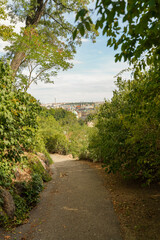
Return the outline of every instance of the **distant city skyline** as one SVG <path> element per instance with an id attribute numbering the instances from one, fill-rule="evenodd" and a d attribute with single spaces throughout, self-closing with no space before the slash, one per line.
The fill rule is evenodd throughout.
<path id="1" fill-rule="evenodd" d="M 70 103 L 53 103 L 45 104 L 41 104 L 41 106 L 46 107 L 48 109 L 56 109 L 61 108 L 65 110 L 69 111 L 75 114 L 77 118 L 80 118 L 84 120 L 91 114 L 94 114 L 96 110 L 97 106 L 98 106 L 104 103 L 102 102 L 79 102 L 75 103 L 74 102 Z"/>
<path id="2" fill-rule="evenodd" d="M 41 103 L 42 106 L 49 106 L 56 105 L 54 106 L 62 104 L 66 105 L 71 104 L 69 105 L 73 104 L 75 105 L 76 104 L 97 104 L 102 103 L 105 101 L 100 101 L 96 102 L 92 101 L 85 101 L 83 102 L 80 101 L 76 102 L 59 102 L 45 103 Z"/>

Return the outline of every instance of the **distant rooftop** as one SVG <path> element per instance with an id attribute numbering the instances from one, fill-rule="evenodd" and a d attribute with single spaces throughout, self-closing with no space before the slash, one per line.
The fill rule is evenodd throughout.
<path id="1" fill-rule="evenodd" d="M 101 101 L 97 102 L 65 102 L 53 103 L 55 102 L 51 103 L 42 104 L 40 105 L 45 106 L 60 105 L 81 105 L 86 104 L 84 105 L 88 104 L 89 105 L 94 104 L 98 105 L 96 104 L 103 104 L 104 102 L 105 101 Z"/>

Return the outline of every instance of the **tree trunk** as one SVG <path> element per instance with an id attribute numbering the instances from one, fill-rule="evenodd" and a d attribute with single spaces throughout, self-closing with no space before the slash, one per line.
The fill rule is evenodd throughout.
<path id="1" fill-rule="evenodd" d="M 36 10 L 31 8 L 31 10 L 35 11 L 34 15 L 31 17 L 32 16 L 27 16 L 26 21 L 26 28 L 30 26 L 34 26 L 32 27 L 35 28 L 39 22 L 40 20 L 46 5 L 48 1 L 49 0 L 45 0 L 43 3 L 43 0 L 37 0 L 37 6 Z M 13 75 L 15 78 L 16 72 L 17 74 L 18 69 L 23 61 L 25 60 L 25 52 L 23 52 L 23 46 L 22 48 L 22 52 L 19 52 L 15 53 L 15 55 L 11 62 L 11 68 L 13 71 Z"/>
<path id="2" fill-rule="evenodd" d="M 13 71 L 13 76 L 15 76 L 17 71 L 25 57 L 25 53 L 23 52 L 17 52 L 11 62 L 11 68 Z"/>

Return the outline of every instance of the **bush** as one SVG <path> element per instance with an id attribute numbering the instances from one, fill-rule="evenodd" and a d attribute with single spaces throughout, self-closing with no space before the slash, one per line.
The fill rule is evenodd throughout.
<path id="1" fill-rule="evenodd" d="M 41 177 L 44 182 L 47 182 L 51 180 L 51 176 L 50 175 L 47 171 L 48 170 L 45 170 L 38 158 L 32 156 L 29 160 L 29 166 L 32 170 L 32 174 L 37 174 Z"/>
<path id="2" fill-rule="evenodd" d="M 40 175 L 36 173 L 35 172 L 32 176 L 32 180 L 27 183 L 25 181 L 23 184 L 23 193 L 22 195 L 25 200 L 26 200 L 26 204 L 30 207 L 36 206 L 34 205 L 38 202 L 39 198 L 39 194 L 42 190 L 43 188 L 43 183 L 42 179 Z"/>
<path id="3" fill-rule="evenodd" d="M 10 162 L 4 159 L 1 161 L 0 162 L 0 186 L 3 186 L 7 188 L 11 185 L 12 181 L 13 176 L 14 177 L 12 169 L 13 168 L 13 164 Z"/>
<path id="4" fill-rule="evenodd" d="M 0 162 L 3 159 L 7 159 L 10 161 L 21 161 L 21 155 L 23 152 L 23 150 L 29 151 L 29 150 L 33 149 L 33 140 L 37 128 L 37 124 L 36 120 L 37 114 L 40 108 L 35 99 L 30 95 L 26 93 L 19 90 L 13 88 L 14 83 L 14 79 L 12 78 L 12 74 L 9 67 L 7 63 L 0 61 L 0 94 Z"/>
<path id="5" fill-rule="evenodd" d="M 151 69 L 147 72 L 141 73 L 133 80 L 124 81 L 120 78 L 117 79 L 118 90 L 114 91 L 113 97 L 111 101 L 106 101 L 100 108 L 97 117 L 98 121 L 96 125 L 97 129 L 94 135 L 90 138 L 89 149 L 93 157 L 97 160 L 102 160 L 105 164 L 106 171 L 115 173 L 117 170 L 125 177 L 139 179 L 148 184 L 154 181 L 160 181 L 160 149 L 159 145 L 160 141 L 160 127 L 159 123 L 160 117 L 160 94 L 159 69 Z"/>
<path id="6" fill-rule="evenodd" d="M 22 224 L 25 219 L 26 219 L 27 215 L 27 214 L 29 211 L 30 207 L 27 205 L 26 200 L 17 194 L 15 193 L 13 193 L 13 197 L 16 209 L 15 214 L 14 221 L 14 225 L 18 225 Z"/>
<path id="7" fill-rule="evenodd" d="M 49 152 L 48 154 L 48 152 L 46 148 L 42 134 L 38 131 L 35 136 L 35 141 L 34 139 L 35 144 L 34 142 L 35 146 L 34 151 L 37 152 L 43 153 L 45 156 L 47 160 L 49 166 L 50 165 L 53 163 L 52 157 L 51 159 Z"/>
<path id="8" fill-rule="evenodd" d="M 16 225 L 21 223 L 26 217 L 26 215 L 30 208 L 34 206 L 38 200 L 40 191 L 43 189 L 43 183 L 42 179 L 45 181 L 49 181 L 51 178 L 49 174 L 44 169 L 40 162 L 32 158 L 32 164 L 25 155 L 24 157 L 24 151 L 35 151 L 37 146 L 36 138 L 38 126 L 37 121 L 37 116 L 41 108 L 37 102 L 30 94 L 26 93 L 14 88 L 15 84 L 14 80 L 12 77 L 12 73 L 8 64 L 2 60 L 0 60 L 0 130 L 0 185 L 10 191 L 14 199 L 16 207 L 15 218 L 12 220 L 8 218 L 6 213 L 2 212 L 1 203 L 1 198 L 0 201 L 0 225 L 6 226 L 14 224 Z M 14 177 L 14 172 L 18 165 L 18 167 L 23 169 L 24 165 L 28 166 L 28 168 L 32 168 L 32 179 L 29 183 L 25 182 L 21 184 L 21 193 L 16 188 L 16 184 L 13 180 L 15 176 Z M 51 162 L 51 160 L 43 142 L 43 140 L 41 137 L 41 147 L 46 156 L 48 157 L 48 161 Z"/>
<path id="9" fill-rule="evenodd" d="M 45 144 L 45 146 L 50 153 L 54 153 L 65 154 L 71 153 L 74 157 L 81 156 L 85 154 L 86 156 L 88 145 L 88 138 L 89 130 L 90 130 L 85 123 L 81 124 L 76 118 L 75 114 L 74 114 L 63 109 L 47 109 L 43 108 L 41 115 L 38 119 L 39 125 L 39 134 L 43 140 Z"/>
<path id="10" fill-rule="evenodd" d="M 45 146 L 46 149 L 51 153 L 67 154 L 68 152 L 68 142 L 66 136 L 65 136 L 62 128 L 52 115 L 46 117 L 42 116 L 38 119 L 39 125 L 39 134 L 42 139 L 43 139 Z"/>
<path id="11" fill-rule="evenodd" d="M 68 153 L 68 143 L 66 138 L 65 135 L 61 134 L 54 134 L 56 135 L 47 136 L 45 140 L 47 150 L 51 153 L 55 153 L 64 154 L 64 155 Z"/>

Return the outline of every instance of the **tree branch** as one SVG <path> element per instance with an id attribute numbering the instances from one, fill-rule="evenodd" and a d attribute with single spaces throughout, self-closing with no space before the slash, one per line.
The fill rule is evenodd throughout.
<path id="1" fill-rule="evenodd" d="M 73 11 L 74 10 L 70 8 L 65 6 L 65 5 L 60 2 L 57 2 L 57 0 L 53 0 L 57 6 L 58 5 L 59 5 L 66 9 L 71 10 L 69 11 Z"/>
<path id="2" fill-rule="evenodd" d="M 43 13 L 46 5 L 48 1 L 49 0 L 45 0 L 44 4 L 43 1 L 44 0 L 37 0 L 37 11 L 35 8 L 34 10 L 35 6 L 33 8 L 33 9 L 35 12 L 34 16 L 27 16 L 26 23 L 26 27 L 30 25 L 34 25 L 36 26 L 40 20 Z"/>
<path id="3" fill-rule="evenodd" d="M 66 27 L 56 19 L 51 15 L 48 13 L 46 13 L 47 15 L 60 25 L 62 28 L 67 30 L 71 32 L 72 33 L 71 29 L 70 29 Z"/>

